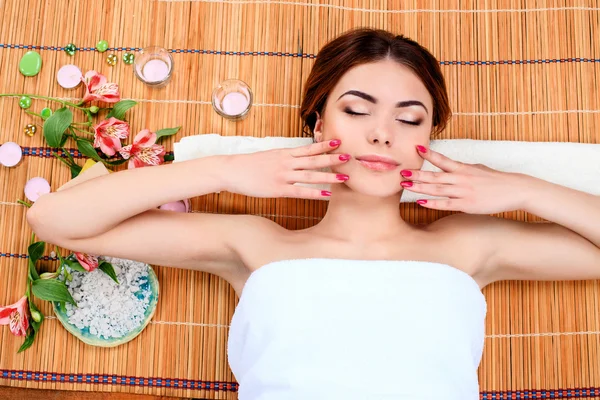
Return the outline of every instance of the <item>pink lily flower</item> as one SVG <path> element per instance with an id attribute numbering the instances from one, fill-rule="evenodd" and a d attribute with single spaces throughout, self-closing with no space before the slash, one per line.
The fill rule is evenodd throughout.
<path id="1" fill-rule="evenodd" d="M 113 117 L 101 122 L 93 127 L 95 133 L 94 136 L 94 142 L 93 146 L 96 148 L 100 148 L 102 152 L 108 156 L 112 156 L 122 147 L 120 139 L 124 139 L 128 137 L 130 130 L 128 123 L 119 120 Z"/>
<path id="2" fill-rule="evenodd" d="M 82 101 L 84 103 L 97 100 L 109 103 L 115 103 L 120 101 L 119 86 L 115 83 L 111 83 L 107 82 L 107 78 L 103 75 L 93 70 L 89 70 L 82 79 L 86 87 L 86 93 Z"/>
<path id="3" fill-rule="evenodd" d="M 0 325 L 9 325 L 12 333 L 17 336 L 26 336 L 29 325 L 29 309 L 27 296 L 24 296 L 14 304 L 6 307 L 0 307 Z"/>
<path id="4" fill-rule="evenodd" d="M 84 253 L 78 252 L 74 252 L 75 255 L 77 260 L 80 264 L 86 271 L 91 272 L 97 268 L 98 268 L 99 264 L 98 257 Z"/>
<path id="5" fill-rule="evenodd" d="M 123 157 L 125 159 L 129 159 L 128 169 L 143 167 L 151 165 L 155 166 L 163 163 L 164 161 L 165 150 L 163 146 L 155 144 L 157 140 L 157 135 L 149 130 L 145 129 L 138 133 L 134 139 L 133 144 L 123 147 L 119 152 Z"/>

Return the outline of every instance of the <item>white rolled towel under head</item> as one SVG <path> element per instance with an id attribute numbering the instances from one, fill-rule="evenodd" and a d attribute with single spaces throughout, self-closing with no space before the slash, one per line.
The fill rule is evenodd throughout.
<path id="1" fill-rule="evenodd" d="M 431 149 L 457 161 L 472 164 L 483 164 L 498 171 L 521 173 L 595 195 L 600 195 L 600 144 L 587 144 L 564 142 L 543 142 L 499 141 L 460 139 L 432 140 L 430 144 Z M 278 148 L 295 148 L 312 143 L 312 138 L 295 138 L 273 137 L 258 138 L 243 136 L 223 136 L 216 134 L 202 134 L 182 138 L 180 142 L 174 143 L 174 163 L 214 155 L 244 154 Z M 413 202 L 420 198 L 434 198 L 426 195 L 419 195 L 405 190 L 400 202 Z M 441 171 L 426 160 L 421 170 L 430 171 Z M 330 185 L 305 185 L 327 190 Z"/>

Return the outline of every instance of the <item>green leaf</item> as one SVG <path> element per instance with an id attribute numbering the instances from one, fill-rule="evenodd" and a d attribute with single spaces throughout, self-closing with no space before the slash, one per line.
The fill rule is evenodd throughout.
<path id="1" fill-rule="evenodd" d="M 99 266 L 98 268 L 104 272 L 112 279 L 118 284 L 119 284 L 116 274 L 112 265 L 112 264 L 109 263 L 105 261 L 102 261 Z"/>
<path id="2" fill-rule="evenodd" d="M 78 176 L 82 169 L 82 167 L 76 164 L 72 164 L 70 165 L 69 165 L 71 172 L 71 179 L 72 179 Z"/>
<path id="3" fill-rule="evenodd" d="M 64 262 L 67 266 L 73 270 L 86 273 L 88 271 L 84 269 L 78 261 L 68 260 L 70 259 L 65 259 Z"/>
<path id="4" fill-rule="evenodd" d="M 72 304 L 76 305 L 75 302 L 64 283 L 57 280 L 37 280 L 33 282 L 32 287 L 33 294 L 37 297 L 43 300 L 50 301 L 67 301 Z"/>
<path id="5" fill-rule="evenodd" d="M 102 161 L 102 160 L 97 153 L 93 146 L 89 141 L 81 139 L 77 139 L 77 146 L 79 151 L 84 155 L 93 159 L 97 161 Z"/>
<path id="6" fill-rule="evenodd" d="M 19 349 L 17 353 L 20 353 L 26 350 L 31 347 L 34 342 L 34 340 L 36 335 L 36 331 L 32 329 L 32 330 L 29 331 L 33 333 L 28 333 L 24 342 L 20 348 Z"/>
<path id="7" fill-rule="evenodd" d="M 73 118 L 72 112 L 67 107 L 63 107 L 58 110 L 44 122 L 43 129 L 44 136 L 50 147 L 60 147 L 64 132 L 68 129 L 72 122 Z"/>
<path id="8" fill-rule="evenodd" d="M 28 247 L 28 254 L 31 260 L 35 263 L 41 258 L 45 250 L 45 242 L 41 241 L 39 241 L 32 244 Z"/>
<path id="9" fill-rule="evenodd" d="M 170 136 L 176 133 L 180 130 L 181 126 L 173 128 L 168 128 L 162 129 L 156 132 L 157 138 L 157 140 L 163 137 Z"/>
<path id="10" fill-rule="evenodd" d="M 66 314 L 67 310 L 66 309 L 65 302 L 58 302 L 59 308 L 62 312 Z"/>
<path id="11" fill-rule="evenodd" d="M 116 103 L 111 110 L 107 115 L 106 119 L 113 117 L 120 120 L 124 119 L 126 111 L 133 107 L 133 106 L 137 105 L 137 102 L 130 100 L 123 100 Z"/>
<path id="12" fill-rule="evenodd" d="M 64 147 L 64 146 L 66 143 L 69 137 L 70 136 L 64 135 L 63 136 L 60 142 L 59 147 Z"/>

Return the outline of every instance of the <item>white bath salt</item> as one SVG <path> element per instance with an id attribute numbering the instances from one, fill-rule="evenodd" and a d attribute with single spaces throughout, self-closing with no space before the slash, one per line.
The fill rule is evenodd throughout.
<path id="1" fill-rule="evenodd" d="M 106 339 L 122 337 L 138 327 L 142 324 L 145 312 L 148 306 L 151 292 L 149 286 L 148 268 L 147 264 L 134 261 L 108 257 L 100 257 L 99 261 L 105 260 L 113 265 L 119 284 L 115 282 L 105 273 L 99 269 L 85 273 L 72 270 L 66 267 L 73 277 L 72 282 L 66 281 L 68 289 L 76 303 L 77 307 L 67 303 L 66 309 L 69 322 L 78 328 L 83 330 L 88 329 L 91 335 Z"/>

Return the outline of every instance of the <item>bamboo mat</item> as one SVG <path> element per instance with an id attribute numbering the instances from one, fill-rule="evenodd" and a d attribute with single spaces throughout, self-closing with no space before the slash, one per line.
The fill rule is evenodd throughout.
<path id="1" fill-rule="evenodd" d="M 180 133 L 164 141 L 168 151 L 184 136 L 202 133 L 262 136 L 301 136 L 299 108 L 302 86 L 323 43 L 351 27 L 366 26 L 388 29 L 415 39 L 430 49 L 441 62 L 447 80 L 454 117 L 441 138 L 547 141 L 600 143 L 600 101 L 598 90 L 600 71 L 600 6 L 597 1 L 491 1 L 324 0 L 272 1 L 31 0 L 0 0 L 0 92 L 34 93 L 65 98 L 82 96 L 82 87 L 70 92 L 59 87 L 54 77 L 63 64 L 76 63 L 83 71 L 95 69 L 120 85 L 122 96 L 141 102 L 129 115 L 134 133 L 146 127 L 153 130 L 182 125 Z M 154 320 L 140 336 L 128 344 L 111 350 L 88 347 L 66 332 L 55 318 L 46 320 L 34 346 L 23 354 L 15 354 L 23 339 L 16 339 L 7 328 L 0 329 L 0 385 L 66 390 L 107 391 L 221 399 L 236 399 L 237 384 L 226 362 L 228 326 L 238 299 L 227 282 L 208 274 L 156 266 L 162 292 Z M 479 373 L 482 399 L 600 398 L 600 306 L 598 281 L 582 282 L 499 282 L 483 289 L 488 303 L 485 349 Z M 47 178 L 54 190 L 70 179 L 68 168 L 48 154 L 40 132 L 31 138 L 23 134 L 23 127 L 34 120 L 19 108 L 17 98 L 0 98 L 0 142 L 15 141 L 25 148 L 24 162 L 15 169 L 0 168 L 0 304 L 11 304 L 24 294 L 27 263 L 25 257 L 31 231 L 25 219 L 25 207 L 18 204 L 25 182 L 36 175 Z M 292 230 L 312 226 L 324 215 L 326 202 L 290 199 L 280 200 L 251 199 L 225 193 L 194 198 L 191 207 L 199 212 L 260 214 Z M 135 78 L 131 66 L 122 63 L 123 48 L 141 48 L 152 44 L 172 49 L 175 68 L 172 80 L 164 90 L 150 89 Z M 212 88 L 227 78 L 240 78 L 252 86 L 256 103 L 247 119 L 237 123 L 222 120 L 209 105 Z M 37 77 L 25 78 L 18 71 L 19 60 L 30 46 L 42 46 L 43 69 Z M 405 219 L 417 223 L 430 222 L 446 214 L 403 203 L 401 209 Z M 73 58 L 59 49 L 71 42 L 82 48 Z M 103 38 L 115 49 L 102 54 L 92 49 Z M 505 214 L 507 218 L 535 221 L 536 217 L 519 212 Z M 111 68 L 105 61 L 108 53 L 119 55 L 119 63 Z M 58 261 L 50 258 L 41 263 L 44 270 L 55 269 Z M 55 105 L 34 99 L 32 111 Z M 39 302 L 44 315 L 53 316 L 48 303 Z"/>

